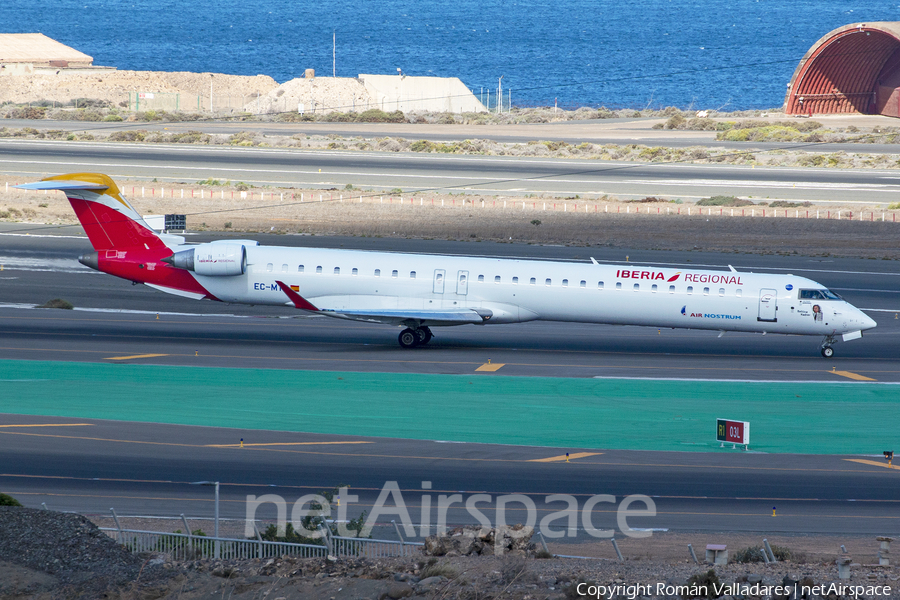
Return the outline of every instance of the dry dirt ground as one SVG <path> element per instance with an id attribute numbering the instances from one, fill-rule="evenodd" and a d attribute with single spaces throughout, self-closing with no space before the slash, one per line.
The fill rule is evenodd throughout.
<path id="1" fill-rule="evenodd" d="M 119 187 L 142 214 L 187 214 L 189 230 L 266 231 L 292 234 L 404 237 L 585 246 L 585 259 L 590 255 L 588 247 L 608 247 L 821 256 L 842 256 L 890 260 L 900 259 L 900 212 L 859 205 L 815 205 L 789 209 L 757 206 L 744 208 L 705 208 L 669 202 L 629 203 L 610 198 L 586 199 L 528 198 L 431 194 L 413 196 L 342 190 L 252 189 L 242 192 L 233 186 L 167 185 L 122 179 Z M 0 220 L 34 223 L 34 233 L 77 222 L 62 193 L 15 191 L 11 186 L 26 180 L 0 175 Z"/>

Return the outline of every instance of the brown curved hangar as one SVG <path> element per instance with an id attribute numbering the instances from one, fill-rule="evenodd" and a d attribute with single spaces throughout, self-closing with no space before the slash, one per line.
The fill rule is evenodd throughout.
<path id="1" fill-rule="evenodd" d="M 841 113 L 878 114 L 900 118 L 900 22 L 852 23 L 831 31 L 816 42 L 804 56 L 797 67 L 788 88 L 783 109 L 786 114 L 830 114 Z"/>

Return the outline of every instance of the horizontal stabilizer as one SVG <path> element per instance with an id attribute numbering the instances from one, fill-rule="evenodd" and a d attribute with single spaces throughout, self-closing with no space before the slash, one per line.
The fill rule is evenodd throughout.
<path id="1" fill-rule="evenodd" d="M 102 184 L 79 181 L 67 180 L 46 180 L 36 182 L 17 185 L 13 187 L 18 189 L 31 190 L 106 190 L 110 188 Z"/>

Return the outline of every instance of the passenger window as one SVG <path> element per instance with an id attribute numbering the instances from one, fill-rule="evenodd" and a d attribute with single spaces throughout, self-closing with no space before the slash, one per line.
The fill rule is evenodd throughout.
<path id="1" fill-rule="evenodd" d="M 657 292 L 658 287 L 657 284 L 653 284 L 651 288 L 652 293 L 653 292 Z"/>
<path id="2" fill-rule="evenodd" d="M 703 295 L 709 295 L 710 288 L 708 287 L 704 287 L 703 290 Z"/>
<path id="3" fill-rule="evenodd" d="M 351 273 L 353 277 L 358 275 L 358 268 L 353 268 Z"/>
<path id="4" fill-rule="evenodd" d="M 568 285 L 568 279 L 563 279 L 562 284 L 563 287 L 567 287 Z"/>
<path id="5" fill-rule="evenodd" d="M 742 297 L 742 289 L 736 289 L 736 297 Z"/>
<path id="6" fill-rule="evenodd" d="M 724 296 L 725 294 L 725 290 L 724 288 L 720 288 L 719 291 L 719 296 Z"/>
<path id="7" fill-rule="evenodd" d="M 287 273 L 288 271 L 288 266 L 287 264 L 283 264 L 281 270 L 283 273 Z"/>
<path id="8" fill-rule="evenodd" d="M 415 279 L 416 277 L 416 273 L 415 271 L 411 271 L 410 273 L 410 277 L 411 279 Z"/>
<path id="9" fill-rule="evenodd" d="M 675 293 L 675 287 L 674 285 L 670 285 L 669 288 L 669 293 Z"/>
<path id="10" fill-rule="evenodd" d="M 585 280 L 581 280 L 580 283 L 580 287 L 582 288 L 586 288 L 586 282 Z"/>
<path id="11" fill-rule="evenodd" d="M 530 285 L 536 285 L 536 278 L 532 277 L 531 279 L 530 277 Z"/>
<path id="12" fill-rule="evenodd" d="M 597 285 L 597 288 L 601 290 L 604 289 L 604 283 L 603 281 L 599 281 Z"/>
<path id="13" fill-rule="evenodd" d="M 545 281 L 545 286 L 551 286 L 552 282 L 553 281 L 549 278 L 548 277 Z"/>
<path id="14" fill-rule="evenodd" d="M 339 267 L 335 267 L 334 269 L 334 273 L 335 275 L 339 275 L 340 273 L 340 269 Z"/>
<path id="15" fill-rule="evenodd" d="M 616 288 L 617 290 L 621 290 L 622 288 L 622 286 L 621 282 L 617 282 L 616 284 Z"/>
<path id="16" fill-rule="evenodd" d="M 480 282 L 484 282 L 484 275 L 479 275 L 477 281 Z"/>
<path id="17" fill-rule="evenodd" d="M 494 281 L 497 284 L 501 283 L 501 277 L 499 276 L 495 276 Z"/>
<path id="18" fill-rule="evenodd" d="M 518 277 L 516 276 L 512 278 L 512 283 L 514 284 L 518 284 Z"/>
<path id="19" fill-rule="evenodd" d="M 374 274 L 375 277 L 380 277 L 380 273 L 381 273 L 380 269 L 375 269 Z"/>
<path id="20" fill-rule="evenodd" d="M 688 286 L 687 289 L 687 294 L 692 294 L 693 290 L 693 288 L 692 286 Z"/>
<path id="21" fill-rule="evenodd" d="M 391 273 L 392 278 L 397 278 L 398 276 L 398 270 L 392 270 L 392 275 Z"/>
<path id="22" fill-rule="evenodd" d="M 298 268 L 298 272 L 304 272 L 304 265 L 299 265 Z"/>
<path id="23" fill-rule="evenodd" d="M 273 263 L 268 263 L 266 268 L 267 272 L 272 272 L 273 270 Z"/>
<path id="24" fill-rule="evenodd" d="M 316 272 L 317 274 L 321 274 L 323 271 L 323 267 L 321 266 L 317 266 L 316 268 Z"/>
<path id="25" fill-rule="evenodd" d="M 637 284 L 637 283 L 633 285 L 633 290 L 635 291 L 639 291 L 640 287 L 640 284 Z"/>

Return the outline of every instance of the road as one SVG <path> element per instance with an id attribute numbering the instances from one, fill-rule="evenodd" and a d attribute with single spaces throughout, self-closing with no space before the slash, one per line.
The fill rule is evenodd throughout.
<path id="1" fill-rule="evenodd" d="M 894 171 L 868 169 L 756 168 L 718 164 L 632 163 L 606 161 L 469 156 L 409 153 L 287 150 L 280 149 L 80 142 L 23 141 L 0 139 L 0 172 L 29 180 L 63 172 L 100 171 L 120 179 L 153 179 L 164 182 L 194 182 L 210 178 L 245 182 L 258 186 L 309 188 L 343 188 L 348 184 L 358 188 L 376 190 L 400 189 L 407 193 L 431 191 L 524 195 L 533 194 L 594 197 L 609 194 L 625 197 L 659 196 L 697 198 L 720 194 L 804 201 L 882 204 L 895 201 L 900 191 L 900 179 Z"/>

